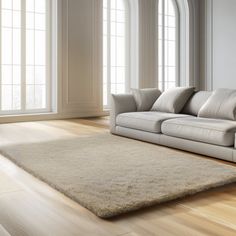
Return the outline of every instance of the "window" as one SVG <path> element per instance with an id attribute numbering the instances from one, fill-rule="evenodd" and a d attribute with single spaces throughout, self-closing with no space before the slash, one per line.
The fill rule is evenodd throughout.
<path id="1" fill-rule="evenodd" d="M 129 54 L 127 49 L 129 48 L 127 44 L 128 40 L 127 30 L 128 24 L 128 16 L 126 1 L 124 0 L 103 0 L 103 102 L 104 108 L 109 108 L 110 104 L 110 94 L 125 93 L 128 89 L 128 82 L 127 78 L 128 72 L 128 62 L 127 58 Z"/>
<path id="2" fill-rule="evenodd" d="M 50 110 L 50 95 L 49 91 L 50 87 L 50 25 L 49 19 L 50 19 L 51 0 L 1 0 L 0 35 L 0 64 L 1 68 L 0 79 L 0 114 L 25 113 L 29 113 L 41 111 L 46 111 Z"/>
<path id="3" fill-rule="evenodd" d="M 157 29 L 158 35 L 158 87 L 163 91 L 172 87 L 179 86 L 178 65 L 178 11 L 177 6 L 175 0 L 159 0 L 158 3 L 158 31 Z"/>

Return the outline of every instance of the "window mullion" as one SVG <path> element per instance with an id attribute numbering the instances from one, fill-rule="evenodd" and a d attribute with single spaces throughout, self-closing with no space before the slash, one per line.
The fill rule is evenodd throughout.
<path id="1" fill-rule="evenodd" d="M 161 0 L 162 2 L 162 91 L 166 90 L 165 89 L 165 84 L 166 80 L 165 73 L 165 65 L 166 67 L 165 62 L 165 0 Z"/>
<path id="2" fill-rule="evenodd" d="M 49 12 L 52 12 L 52 1 L 47 1 L 46 4 L 46 15 L 45 28 L 47 33 L 46 34 L 46 73 L 46 79 L 45 83 L 46 87 L 46 106 L 47 110 L 49 110 L 51 109 L 50 104 L 51 104 L 51 100 L 50 93 L 52 92 L 51 87 L 52 82 L 50 79 L 50 78 L 52 74 L 52 68 L 50 48 L 51 48 L 52 28 L 50 22 L 50 16 Z"/>
<path id="3" fill-rule="evenodd" d="M 109 0 L 107 2 L 107 103 L 109 108 L 111 104 L 110 105 L 111 88 L 111 4 Z"/>
<path id="4" fill-rule="evenodd" d="M 33 82 L 33 86 L 34 88 L 33 87 L 34 100 L 33 98 L 34 103 L 33 107 L 35 107 L 36 99 L 35 92 L 36 88 L 35 81 L 35 74 L 36 76 L 35 69 L 36 53 L 35 40 L 36 42 L 35 34 L 36 36 L 35 30 L 36 32 L 35 25 L 35 0 L 34 1 L 34 14 L 33 12 L 34 18 L 33 16 L 34 20 L 33 31 L 34 32 L 33 35 L 33 49 L 34 47 L 33 52 L 34 52 L 33 55 L 34 53 L 33 66 L 33 76 L 34 74 L 33 79 L 34 77 Z"/>
<path id="5" fill-rule="evenodd" d="M 117 68 L 118 70 L 117 63 L 117 36 L 118 38 L 117 31 L 117 0 L 115 3 L 115 10 L 116 8 L 115 13 L 115 23 L 116 21 L 115 26 L 115 61 L 114 59 L 115 67 L 115 79 L 114 77 L 115 81 L 115 87 L 114 85 L 115 89 L 115 93 L 117 93 Z"/>
<path id="6" fill-rule="evenodd" d="M 1 10 L 0 15 L 0 68 L 1 66 L 0 71 L 0 111 L 2 111 L 2 24 L 1 20 L 2 10 L 2 0 L 0 0 L 0 12 Z"/>
<path id="7" fill-rule="evenodd" d="M 11 96 L 12 94 L 11 99 L 11 108 L 13 111 L 13 104 L 14 96 L 14 92 L 13 77 L 13 72 L 14 64 L 13 66 L 14 51 L 13 53 L 14 45 L 13 47 L 14 43 L 14 39 L 13 34 L 14 34 L 13 23 L 13 0 L 11 0 L 12 8 L 11 13 L 12 11 L 11 21 L 12 19 L 12 30 L 11 34 L 12 46 L 11 44 L 12 48 L 12 61 L 11 74 L 12 72 L 11 77 L 11 92 L 12 92 Z"/>
<path id="8" fill-rule="evenodd" d="M 176 4 L 176 3 L 173 2 L 173 4 L 175 7 L 175 13 L 176 11 L 175 17 L 176 21 L 175 22 L 175 40 L 176 38 L 175 45 L 175 52 L 176 54 L 175 63 L 176 61 L 175 65 L 176 69 L 175 67 L 176 79 L 176 86 L 180 86 L 180 78 L 179 74 L 180 66 L 180 56 L 179 58 L 180 52 L 180 46 L 179 44 L 180 40 L 179 36 L 180 34 L 179 29 L 180 31 L 179 14 L 178 8 Z"/>
<path id="9" fill-rule="evenodd" d="M 125 63 L 125 91 L 127 94 L 130 90 L 131 82 L 131 75 L 130 71 L 131 65 L 130 67 L 131 56 L 131 52 L 129 51 L 130 43 L 130 32 L 131 28 L 130 21 L 130 9 L 127 4 L 127 2 L 125 2 L 127 10 L 126 12 L 125 10 L 125 23 L 126 21 L 125 28 Z"/>
<path id="10" fill-rule="evenodd" d="M 26 0 L 21 0 L 21 110 L 24 112 L 26 109 Z"/>

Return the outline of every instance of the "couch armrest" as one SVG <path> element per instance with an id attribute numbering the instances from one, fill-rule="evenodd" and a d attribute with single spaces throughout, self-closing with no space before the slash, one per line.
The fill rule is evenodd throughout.
<path id="1" fill-rule="evenodd" d="M 116 118 L 119 114 L 127 112 L 133 112 L 137 111 L 136 103 L 134 98 L 132 94 L 120 94 L 116 95 L 112 94 L 111 104 L 110 119 L 110 129 L 111 133 L 115 133 L 116 122 Z"/>

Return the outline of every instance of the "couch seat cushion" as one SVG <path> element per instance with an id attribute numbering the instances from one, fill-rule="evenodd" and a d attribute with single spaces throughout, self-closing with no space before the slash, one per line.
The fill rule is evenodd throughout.
<path id="1" fill-rule="evenodd" d="M 188 117 L 186 118 L 174 119 L 163 122 L 161 129 L 162 133 L 169 136 L 177 137 L 206 143 L 224 146 L 233 146 L 234 142 L 234 135 L 236 131 L 236 122 L 227 120 L 212 119 L 193 117 Z"/>
<path id="2" fill-rule="evenodd" d="M 123 113 L 118 115 L 116 119 L 116 125 L 124 127 L 129 128 L 146 131 L 148 132 L 159 133 L 161 132 L 161 123 L 166 120 L 181 117 L 187 117 L 187 115 L 181 114 L 166 113 L 160 112 L 152 112 L 148 111 L 150 112 L 137 112 Z"/>

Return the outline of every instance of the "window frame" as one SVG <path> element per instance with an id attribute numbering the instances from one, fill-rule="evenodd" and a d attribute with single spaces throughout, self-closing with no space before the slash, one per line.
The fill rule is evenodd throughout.
<path id="1" fill-rule="evenodd" d="M 157 80 L 157 86 L 160 90 L 165 91 L 166 89 L 165 82 L 166 84 L 165 71 L 166 64 L 165 61 L 165 40 L 163 40 L 165 37 L 165 26 L 166 28 L 165 22 L 165 18 L 166 14 L 163 14 L 162 15 L 162 22 L 165 24 L 162 24 L 162 45 L 160 49 L 159 46 L 159 26 L 158 22 L 159 14 L 159 5 L 160 1 L 162 1 L 162 12 L 164 13 L 165 11 L 165 0 L 161 0 L 157 0 L 156 9 L 156 43 L 157 47 L 156 53 L 157 63 L 156 67 L 157 71 L 156 74 Z M 175 32 L 175 82 L 175 86 L 180 86 L 180 35 L 180 12 L 178 6 L 178 4 L 176 0 L 171 0 L 174 7 L 176 21 Z M 160 89 L 159 76 L 159 50 L 162 50 L 162 62 L 164 63 L 162 66 L 162 85 Z"/>
<path id="2" fill-rule="evenodd" d="M 21 108 L 18 110 L 1 110 L 2 102 L 1 104 L 2 86 L 2 75 L 0 72 L 0 116 L 17 115 L 25 115 L 45 113 L 52 112 L 54 108 L 52 102 L 55 99 L 52 97 L 55 93 L 52 85 L 56 85 L 55 80 L 55 74 L 57 61 L 54 55 L 57 46 L 56 39 L 57 39 L 56 34 L 57 30 L 53 29 L 53 27 L 57 27 L 57 15 L 54 9 L 57 5 L 57 0 L 46 0 L 46 11 L 45 32 L 46 36 L 45 39 L 46 46 L 45 53 L 45 71 L 46 69 L 45 78 L 45 108 L 26 109 L 26 65 L 27 67 L 26 60 L 26 0 L 21 0 L 21 24 L 20 28 L 21 36 L 21 63 L 20 61 L 21 79 L 20 87 L 21 95 Z M 2 28 L 1 19 L 1 14 L 0 16 L 0 51 L 1 49 Z M 0 66 L 2 65 L 1 56 L 0 57 Z M 0 0 L 0 10 L 2 5 L 1 4 L 2 0 Z"/>

